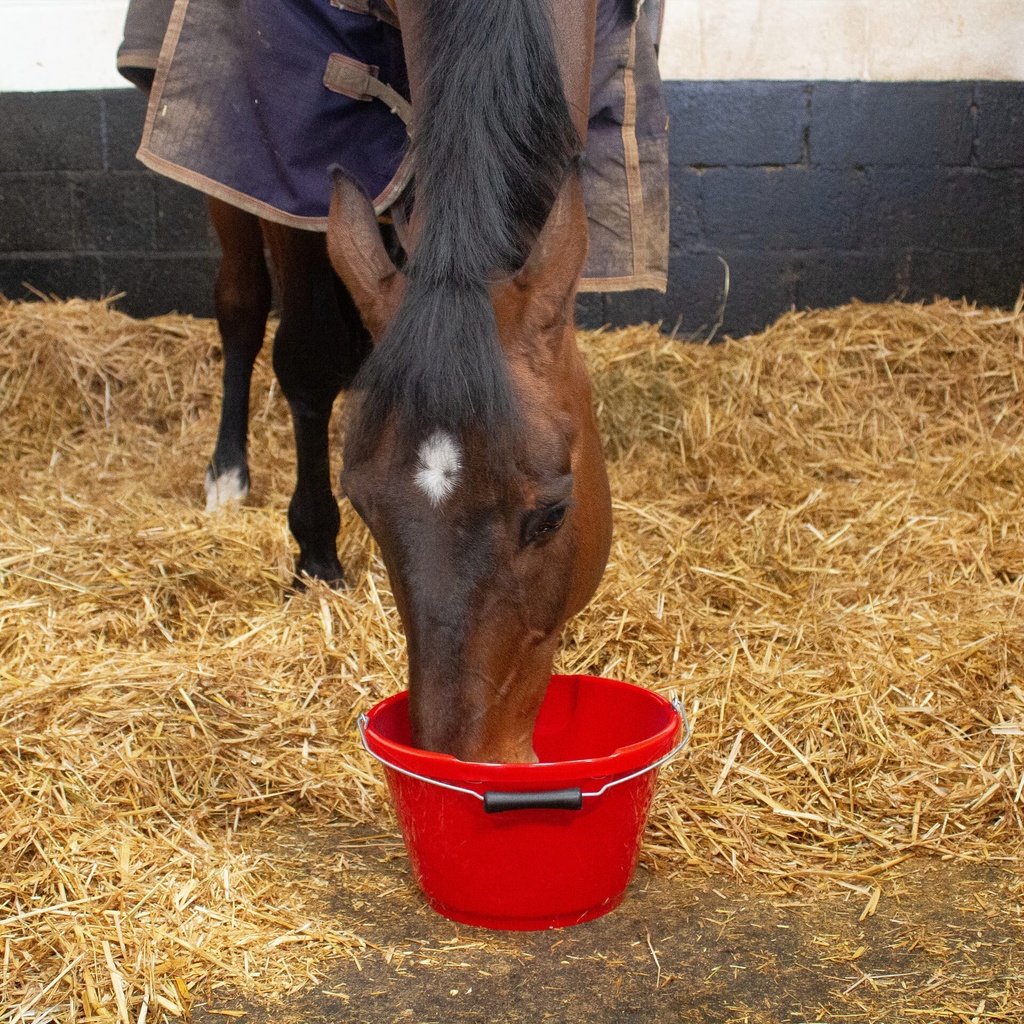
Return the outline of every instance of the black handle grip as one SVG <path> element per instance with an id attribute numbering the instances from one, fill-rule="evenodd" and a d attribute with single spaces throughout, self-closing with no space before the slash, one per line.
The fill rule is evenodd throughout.
<path id="1" fill-rule="evenodd" d="M 580 787 L 566 789 L 535 792 L 519 792 L 487 791 L 483 793 L 485 813 L 496 813 L 510 810 L 527 809 L 551 809 L 580 810 L 583 805 L 583 797 Z"/>

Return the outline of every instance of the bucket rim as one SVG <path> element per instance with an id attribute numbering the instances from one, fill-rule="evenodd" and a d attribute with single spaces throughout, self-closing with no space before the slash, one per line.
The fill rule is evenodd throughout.
<path id="1" fill-rule="evenodd" d="M 461 761 L 452 755 L 423 750 L 405 745 L 382 735 L 374 729 L 375 720 L 394 705 L 408 701 L 408 690 L 383 699 L 365 713 L 364 741 L 371 755 L 383 761 L 398 761 L 399 767 L 438 782 L 456 782 L 474 786 L 523 790 L 536 786 L 547 787 L 554 783 L 602 782 L 652 767 L 672 750 L 681 731 L 682 719 L 675 705 L 660 693 L 620 680 L 582 674 L 552 675 L 552 681 L 593 680 L 641 692 L 667 714 L 665 724 L 651 735 L 600 757 L 528 764 Z"/>

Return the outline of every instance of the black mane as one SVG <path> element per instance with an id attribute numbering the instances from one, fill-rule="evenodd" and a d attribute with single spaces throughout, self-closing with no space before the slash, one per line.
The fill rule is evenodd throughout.
<path id="1" fill-rule="evenodd" d="M 522 267 L 570 169 L 578 157 L 581 143 L 571 118 L 556 57 L 548 0 L 425 0 L 420 47 L 426 73 L 414 123 L 417 203 L 422 207 L 423 227 L 418 247 L 407 268 L 408 285 L 397 315 L 355 382 L 363 393 L 349 437 L 359 450 L 368 445 L 392 412 L 399 412 L 400 428 L 416 437 L 439 427 L 455 430 L 472 424 L 495 437 L 516 423 L 516 405 L 500 345 L 488 284 Z"/>

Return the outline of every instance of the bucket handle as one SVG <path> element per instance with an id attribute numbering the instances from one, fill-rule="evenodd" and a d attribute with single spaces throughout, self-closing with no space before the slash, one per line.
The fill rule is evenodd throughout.
<path id="1" fill-rule="evenodd" d="M 671 701 L 672 705 L 682 718 L 684 734 L 679 743 L 666 754 L 649 765 L 620 778 L 611 780 L 595 792 L 584 792 L 578 787 L 567 789 L 543 791 L 487 791 L 483 793 L 415 773 L 394 764 L 372 751 L 367 743 L 365 731 L 368 724 L 368 716 L 365 712 L 358 715 L 357 724 L 364 750 L 384 765 L 401 774 L 437 787 L 472 796 L 482 802 L 486 813 L 495 813 L 516 809 L 531 809 L 544 808 L 578 810 L 583 807 L 583 799 L 599 797 L 612 788 L 639 777 L 664 765 L 678 754 L 689 742 L 691 730 L 684 704 L 678 696 L 672 696 Z"/>

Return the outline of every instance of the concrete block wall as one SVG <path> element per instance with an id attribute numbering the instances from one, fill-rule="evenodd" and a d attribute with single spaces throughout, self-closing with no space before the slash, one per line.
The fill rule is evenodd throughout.
<path id="1" fill-rule="evenodd" d="M 118 306 L 135 315 L 145 316 L 174 310 L 212 316 L 212 284 L 219 258 L 215 239 L 207 221 L 204 196 L 144 169 L 135 158 L 145 111 L 145 98 L 134 90 L 111 90 L 0 94 L 0 260 L 0 292 L 11 298 L 27 296 L 26 284 L 46 295 L 98 297 L 126 291 Z"/>
<path id="2" fill-rule="evenodd" d="M 1024 281 L 1024 85 L 1012 82 L 925 82 L 897 83 L 752 81 L 676 82 L 666 83 L 671 121 L 671 239 L 669 292 L 664 298 L 650 293 L 602 297 L 586 315 L 596 321 L 660 320 L 687 336 L 707 332 L 719 319 L 726 261 L 731 285 L 720 330 L 733 334 L 759 328 L 788 307 L 833 306 L 849 300 L 926 299 L 938 294 L 1003 305 L 1013 303 Z"/>
<path id="3" fill-rule="evenodd" d="M 671 250 L 668 294 L 583 295 L 578 306 L 582 325 L 658 321 L 683 336 L 705 336 L 721 318 L 718 334 L 758 330 L 790 306 L 830 306 L 851 299 L 926 298 L 939 294 L 1003 305 L 1012 304 L 1024 280 L 1024 84 L 1016 82 L 675 81 L 665 83 L 671 123 Z M 23 282 L 46 294 L 96 296 L 125 292 L 119 307 L 140 317 L 174 310 L 210 316 L 218 252 L 206 218 L 203 196 L 145 170 L 134 158 L 144 114 L 144 98 L 134 90 L 104 89 L 61 92 L 0 93 L 0 291 L 12 298 L 28 295 Z M 724 262 L 729 268 L 729 296 L 723 297 Z"/>

